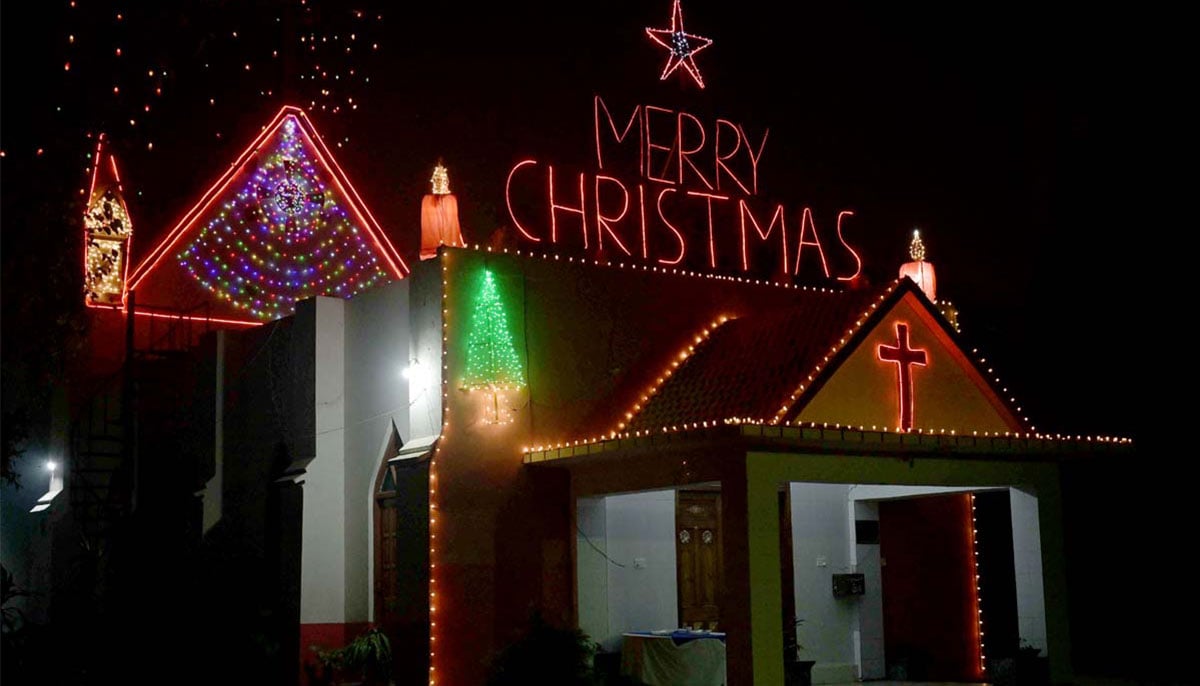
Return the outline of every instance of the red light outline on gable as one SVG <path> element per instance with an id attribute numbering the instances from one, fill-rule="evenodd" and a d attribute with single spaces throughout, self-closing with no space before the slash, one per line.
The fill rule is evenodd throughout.
<path id="1" fill-rule="evenodd" d="M 184 320 L 196 322 L 208 322 L 216 324 L 251 327 L 261 325 L 268 322 L 209 317 L 203 316 L 156 312 L 151 310 L 135 310 L 133 315 L 138 316 L 162 319 Z M 125 305 L 109 305 L 88 301 L 84 303 L 87 308 L 125 313 Z"/>
<path id="2" fill-rule="evenodd" d="M 897 365 L 898 409 L 898 427 L 905 431 L 912 430 L 915 419 L 915 396 L 911 365 L 927 366 L 930 356 L 926 348 L 918 349 L 910 346 L 910 327 L 908 323 L 896 320 L 893 325 L 896 335 L 896 346 L 880 344 L 876 346 L 876 359 Z M 885 357 L 885 352 L 893 356 Z"/>
<path id="3" fill-rule="evenodd" d="M 270 322 L 260 321 L 251 321 L 193 315 L 183 315 L 162 313 L 149 310 L 134 310 L 135 316 L 141 316 L 153 318 L 185 320 L 249 327 L 257 326 Z"/>
<path id="4" fill-rule="evenodd" d="M 304 136 L 318 151 L 318 159 L 329 169 L 332 164 L 331 174 L 350 200 L 351 209 L 363 219 L 364 227 L 384 256 L 397 279 L 403 279 L 410 271 L 384 231 L 344 172 L 303 110 L 296 108 L 298 118 L 302 124 L 301 131 Z"/>
<path id="5" fill-rule="evenodd" d="M 246 162 L 273 136 L 288 117 L 293 117 L 299 125 L 302 135 L 316 154 L 318 160 L 340 189 L 348 204 L 359 220 L 397 279 L 403 279 L 410 270 L 392 245 L 324 143 L 303 110 L 295 106 L 285 105 L 251 142 L 220 177 L 209 187 L 194 206 L 186 212 L 171 231 L 148 254 L 134 271 L 132 279 L 126 281 L 126 294 L 137 287 L 190 229 L 198 218 L 204 215 L 240 174 Z"/>

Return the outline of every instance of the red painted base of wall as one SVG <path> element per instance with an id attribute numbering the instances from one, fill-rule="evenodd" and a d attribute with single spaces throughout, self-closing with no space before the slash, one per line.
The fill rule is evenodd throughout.
<path id="1" fill-rule="evenodd" d="M 309 684 L 307 665 L 313 668 L 319 667 L 312 646 L 317 646 L 326 650 L 338 648 L 344 646 L 351 641 L 370 626 L 368 622 L 358 622 L 354 623 L 301 623 L 300 628 L 300 684 Z"/>

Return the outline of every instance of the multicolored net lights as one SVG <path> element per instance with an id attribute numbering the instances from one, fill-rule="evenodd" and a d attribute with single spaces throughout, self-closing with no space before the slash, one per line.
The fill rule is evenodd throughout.
<path id="1" fill-rule="evenodd" d="M 284 122 L 273 142 L 258 155 L 259 163 L 235 194 L 227 198 L 193 241 L 177 255 L 178 264 L 215 296 L 263 321 L 291 314 L 297 301 L 316 295 L 349 297 L 390 277 L 365 234 L 336 196 L 292 117 Z"/>

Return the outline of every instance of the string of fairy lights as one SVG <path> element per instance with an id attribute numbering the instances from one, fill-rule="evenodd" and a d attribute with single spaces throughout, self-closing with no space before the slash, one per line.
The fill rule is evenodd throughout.
<path id="1" fill-rule="evenodd" d="M 465 369 L 461 385 L 465 390 L 485 390 L 491 394 L 492 413 L 488 421 L 493 424 L 511 423 L 512 417 L 506 408 L 502 408 L 502 400 L 505 392 L 519 389 L 524 383 L 523 367 L 515 348 L 503 301 L 498 290 L 493 272 L 489 269 L 483 272 L 479 293 L 476 298 L 467 340 Z"/>
<path id="2" fill-rule="evenodd" d="M 442 423 L 441 430 L 429 463 L 429 651 L 428 682 L 429 686 L 436 686 L 436 666 L 438 625 L 437 624 L 439 601 L 437 594 L 437 535 L 438 511 L 437 488 L 438 463 L 442 451 L 448 438 L 449 426 L 449 371 L 448 358 L 449 324 L 449 260 L 446 255 L 441 259 L 442 273 L 441 306 L 442 340 L 441 350 L 442 368 Z"/>
<path id="3" fill-rule="evenodd" d="M 523 447 L 521 453 L 528 454 L 647 436 L 669 434 L 731 424 L 757 424 L 767 426 L 819 427 L 888 433 L 914 434 L 920 436 L 965 436 L 1009 440 L 1033 440 L 1049 442 L 1079 442 L 1112 445 L 1129 445 L 1133 441 L 1127 437 L 1039 432 L 1026 417 L 1020 417 L 1029 429 L 1022 431 L 984 431 L 947 427 L 916 427 L 906 431 L 895 427 L 821 422 L 784 421 L 796 402 L 824 368 L 854 337 L 870 316 L 902 282 L 898 279 L 865 309 L 853 324 L 781 406 L 773 417 L 720 417 L 632 431 L 623 429 L 655 391 L 716 327 L 724 323 L 719 317 L 701 331 L 683 348 L 624 415 L 624 419 L 613 430 L 593 436 Z M 839 290 L 824 287 L 801 285 L 636 263 L 615 262 L 525 250 L 476 245 L 464 249 L 558 262 L 577 263 L 593 267 L 667 274 L 675 276 L 748 284 L 772 288 L 836 294 Z M 970 350 L 979 373 L 986 374 L 1019 416 L 1023 410 L 982 356 L 974 348 Z"/>
<path id="4" fill-rule="evenodd" d="M 366 236 L 328 186 L 293 119 L 289 117 L 261 156 L 262 162 L 177 257 L 178 263 L 198 282 L 221 299 L 263 321 L 291 314 L 297 301 L 314 295 L 349 297 L 389 278 Z"/>
<path id="5" fill-rule="evenodd" d="M 976 497 L 974 493 L 968 493 L 968 503 L 970 507 L 970 543 L 969 559 L 971 563 L 972 574 L 971 579 L 972 583 L 974 606 L 974 616 L 972 620 L 975 624 L 976 635 L 978 650 L 978 673 L 982 676 L 986 671 L 986 650 L 984 636 L 984 623 L 982 601 L 982 584 L 980 572 L 978 544 L 978 529 Z"/>
<path id="6" fill-rule="evenodd" d="M 761 435 L 779 438 L 813 438 L 827 440 L 864 442 L 869 439 L 881 444 L 914 447 L 980 449 L 1004 452 L 1018 448 L 1027 449 L 1040 443 L 1050 447 L 1060 444 L 1084 445 L 1096 448 L 1130 446 L 1134 442 L 1128 437 L 1045 434 L 973 430 L 969 432 L 952 429 L 930 429 L 918 428 L 906 431 L 887 426 L 842 424 L 833 422 L 800 421 L 779 425 L 770 424 L 767 419 L 751 417 L 727 417 L 685 422 L 645 429 L 522 447 L 525 463 L 573 457 L 576 449 L 585 449 L 602 444 L 632 441 L 654 440 L 660 437 L 680 435 L 726 427 L 742 427 L 747 430 L 757 429 Z M 899 436 L 898 440 L 887 440 L 888 435 Z"/>
<path id="7" fill-rule="evenodd" d="M 253 13 L 239 3 L 200 4 L 108 2 L 101 0 L 67 0 L 63 18 L 60 60 L 67 89 L 101 88 L 111 96 L 100 104 L 92 103 L 103 126 L 145 127 L 158 117 L 164 97 L 184 98 L 186 106 L 213 106 L 226 99 L 295 97 L 310 109 L 335 114 L 355 111 L 365 101 L 386 27 L 382 3 L 362 2 L 350 7 L 335 0 L 277 0 L 256 6 Z M 57 112 L 64 106 L 61 101 L 53 104 Z"/>
<path id="8" fill-rule="evenodd" d="M 45 54 L 50 80 L 43 117 L 57 125 L 45 131 L 82 131 L 79 141 L 66 141 L 68 155 L 73 146 L 85 178 L 91 172 L 91 141 L 105 131 L 129 168 L 136 169 L 159 152 L 191 154 L 191 146 L 220 147 L 242 133 L 228 129 L 241 124 L 246 110 L 296 102 L 311 112 L 320 112 L 334 134 L 328 140 L 329 146 L 342 147 L 350 143 L 353 121 L 337 122 L 371 102 L 386 43 L 387 26 L 383 0 L 369 0 L 349 6 L 336 0 L 272 0 L 249 7 L 242 3 L 134 3 L 110 0 L 58 0 L 60 7 L 44 9 L 58 32 Z M 28 142 L 37 156 L 56 151 L 53 138 Z M 135 184 L 128 200 L 137 201 L 148 184 Z"/>
<path id="9" fill-rule="evenodd" d="M 479 293 L 476 300 L 466 347 L 466 360 L 462 386 L 468 389 L 517 389 L 523 384 L 522 365 L 514 346 L 502 300 L 498 291 L 494 275 L 491 270 L 484 270 Z"/>

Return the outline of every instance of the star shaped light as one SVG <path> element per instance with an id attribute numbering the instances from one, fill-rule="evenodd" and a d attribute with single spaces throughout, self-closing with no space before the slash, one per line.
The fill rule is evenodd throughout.
<path id="1" fill-rule="evenodd" d="M 704 89 L 705 85 L 693 56 L 713 43 L 711 39 L 691 34 L 685 32 L 680 0 L 674 0 L 670 29 L 655 29 L 647 27 L 645 31 L 653 41 L 668 49 L 670 55 L 659 80 L 664 80 L 681 66 L 688 72 L 700 88 Z"/>

